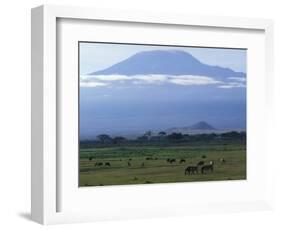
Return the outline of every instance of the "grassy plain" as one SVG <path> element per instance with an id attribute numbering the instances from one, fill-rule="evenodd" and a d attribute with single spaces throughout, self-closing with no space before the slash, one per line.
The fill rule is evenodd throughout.
<path id="1" fill-rule="evenodd" d="M 80 149 L 79 172 L 79 186 L 85 186 L 121 185 L 130 184 L 167 183 L 176 182 L 208 181 L 221 180 L 237 180 L 246 179 L 246 145 L 243 143 L 235 143 L 233 144 L 214 144 L 196 145 L 174 146 L 141 146 L 119 147 L 87 148 Z M 185 175 L 185 167 L 196 165 L 200 161 L 204 161 L 205 164 L 209 164 L 210 160 L 214 162 L 214 172 L 209 172 L 205 174 L 200 173 L 192 175 Z M 166 162 L 168 158 L 176 159 L 175 163 Z M 103 166 L 96 166 L 96 163 L 103 163 Z M 186 161 L 180 164 L 180 159 L 184 159 Z M 222 158 L 226 159 L 224 163 L 219 160 Z M 105 166 L 106 161 L 110 163 L 110 166 Z"/>

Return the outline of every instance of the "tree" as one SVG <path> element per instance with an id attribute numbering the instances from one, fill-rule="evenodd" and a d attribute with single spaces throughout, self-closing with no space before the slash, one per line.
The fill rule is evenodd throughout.
<path id="1" fill-rule="evenodd" d="M 113 138 L 113 142 L 116 144 L 118 144 L 126 141 L 126 138 L 125 138 L 121 136 L 117 136 Z"/>
<path id="2" fill-rule="evenodd" d="M 221 136 L 223 139 L 230 140 L 237 140 L 241 139 L 242 135 L 238 132 L 234 131 L 230 131 L 232 132 L 229 132 L 221 134 Z"/>
<path id="3" fill-rule="evenodd" d="M 168 138 L 172 140 L 179 140 L 183 138 L 183 137 L 182 133 L 173 133 L 169 135 L 168 134 Z"/>
<path id="4" fill-rule="evenodd" d="M 101 134 L 97 136 L 97 139 L 101 142 L 103 143 L 107 142 L 111 142 L 112 140 L 112 139 L 109 135 L 105 134 Z"/>
<path id="5" fill-rule="evenodd" d="M 143 135 L 139 137 L 136 139 L 139 141 L 147 141 L 148 140 L 147 136 Z"/>
<path id="6" fill-rule="evenodd" d="M 162 131 L 161 131 L 157 134 L 162 137 L 166 136 L 166 132 Z"/>

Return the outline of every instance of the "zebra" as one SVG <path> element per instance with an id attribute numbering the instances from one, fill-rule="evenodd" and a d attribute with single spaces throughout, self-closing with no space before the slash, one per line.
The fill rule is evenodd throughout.
<path id="1" fill-rule="evenodd" d="M 197 166 L 203 166 L 204 165 L 204 161 L 199 161 L 197 164 Z"/>
<path id="2" fill-rule="evenodd" d="M 206 174 L 207 171 L 213 172 L 214 170 L 213 163 L 214 165 L 213 160 L 212 162 L 211 160 L 209 165 L 205 165 L 201 168 L 201 172 L 202 174 Z"/>
<path id="3" fill-rule="evenodd" d="M 198 166 L 188 166 L 185 170 L 185 176 L 187 174 L 191 175 L 192 174 L 198 174 Z"/>

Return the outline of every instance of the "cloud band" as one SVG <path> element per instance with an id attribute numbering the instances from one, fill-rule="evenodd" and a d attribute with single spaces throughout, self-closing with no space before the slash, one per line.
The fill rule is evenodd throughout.
<path id="1" fill-rule="evenodd" d="M 112 86 L 118 84 L 130 83 L 135 84 L 141 85 L 146 84 L 171 84 L 184 86 L 217 85 L 218 88 L 225 89 L 245 87 L 246 78 L 236 78 L 232 77 L 228 78 L 230 81 L 223 82 L 207 76 L 185 75 L 163 75 L 159 74 L 141 75 L 135 75 L 131 76 L 121 75 L 115 74 L 117 75 L 80 75 L 80 87 L 101 87 Z"/>

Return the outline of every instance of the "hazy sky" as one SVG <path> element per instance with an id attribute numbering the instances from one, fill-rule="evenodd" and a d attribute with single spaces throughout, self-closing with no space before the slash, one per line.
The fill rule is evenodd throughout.
<path id="1" fill-rule="evenodd" d="M 115 44 L 91 43 L 80 43 L 80 74 L 84 75 L 95 71 L 104 69 L 133 55 L 138 52 L 150 50 L 161 50 L 174 49 L 186 51 L 202 62 L 206 64 L 213 65 L 218 65 L 222 67 L 226 67 L 230 68 L 235 71 L 244 72 L 246 73 L 246 50 L 236 49 L 227 49 L 205 48 L 180 47 L 164 46 L 129 45 Z"/>

